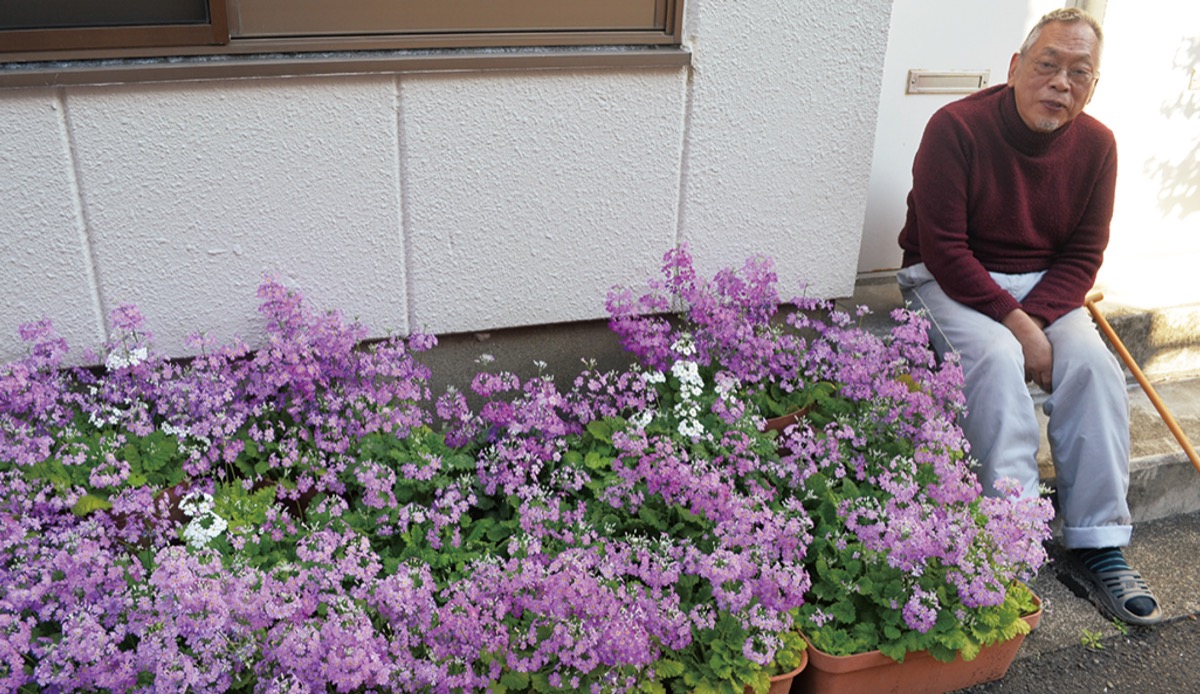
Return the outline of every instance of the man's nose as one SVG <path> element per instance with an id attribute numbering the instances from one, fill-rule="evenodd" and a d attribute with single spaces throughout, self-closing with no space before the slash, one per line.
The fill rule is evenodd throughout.
<path id="1" fill-rule="evenodd" d="M 1070 91 L 1071 85 L 1068 76 L 1068 70 L 1065 68 L 1060 69 L 1051 77 L 1050 82 L 1051 86 L 1062 91 Z"/>

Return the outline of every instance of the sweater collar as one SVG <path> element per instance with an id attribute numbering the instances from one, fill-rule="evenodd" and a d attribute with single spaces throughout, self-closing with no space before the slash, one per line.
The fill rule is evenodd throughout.
<path id="1" fill-rule="evenodd" d="M 1015 93 L 1012 87 L 1005 87 L 1000 100 L 1000 114 L 1004 137 L 1009 144 L 1026 155 L 1035 156 L 1045 152 L 1070 129 L 1074 122 L 1073 120 L 1051 132 L 1036 131 L 1028 127 L 1021 117 L 1016 106 Z"/>

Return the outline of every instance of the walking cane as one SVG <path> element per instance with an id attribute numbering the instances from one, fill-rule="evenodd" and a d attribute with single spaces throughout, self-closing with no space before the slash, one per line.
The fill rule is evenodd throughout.
<path id="1" fill-rule="evenodd" d="M 1095 321 L 1128 367 L 1171 432 L 1182 447 L 1193 466 L 1200 472 L 1200 458 L 1187 437 L 1115 332 L 1100 312 L 1096 304 L 1103 299 L 1103 294 L 1097 290 L 1086 295 L 1085 303 Z"/>

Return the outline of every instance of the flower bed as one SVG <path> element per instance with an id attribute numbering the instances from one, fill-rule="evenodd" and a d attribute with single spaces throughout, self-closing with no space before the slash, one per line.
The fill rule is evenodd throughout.
<path id="1" fill-rule="evenodd" d="M 884 635 L 872 644 L 890 654 L 923 648 L 965 650 L 1017 628 L 1004 611 L 1020 607 L 1010 584 L 1040 566 L 1046 506 L 1009 497 L 980 499 L 954 419 L 961 408 L 958 367 L 931 362 L 919 318 L 903 312 L 891 338 L 880 340 L 812 301 L 781 323 L 773 273 L 764 260 L 700 281 L 684 248 L 666 256 L 666 279 L 642 298 L 618 289 L 608 299 L 614 327 L 642 364 L 622 373 L 583 372 L 570 383 L 481 371 L 465 393 L 430 394 L 427 371 L 412 354 L 435 344 L 426 335 L 364 344 L 365 328 L 310 309 L 298 293 L 268 278 L 259 289 L 267 341 L 257 350 L 195 338 L 196 358 L 177 363 L 158 356 L 135 308 L 122 306 L 110 318 L 121 337 L 90 360 L 104 369 L 65 368 L 66 346 L 46 321 L 22 327 L 29 354 L 0 370 L 0 688 L 336 691 L 720 691 L 765 690 L 771 676 L 799 663 L 803 628 L 816 643 L 866 645 L 868 627 Z M 802 405 L 811 413 L 781 436 L 763 429 L 763 418 Z M 681 312 L 683 323 L 666 320 L 663 310 Z"/>

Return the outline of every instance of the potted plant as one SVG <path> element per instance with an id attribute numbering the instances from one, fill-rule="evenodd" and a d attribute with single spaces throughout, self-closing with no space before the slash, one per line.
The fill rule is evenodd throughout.
<path id="1" fill-rule="evenodd" d="M 609 690 L 655 692 L 765 692 L 822 648 L 844 641 L 898 656 L 919 648 L 938 655 L 963 653 L 1021 627 L 1008 614 L 1023 607 L 1009 581 L 1039 561 L 1044 506 L 979 496 L 952 422 L 958 405 L 954 366 L 929 361 L 919 319 L 902 313 L 893 336 L 883 341 L 856 330 L 852 319 L 803 301 L 800 311 L 782 312 L 768 260 L 700 280 L 684 248 L 667 255 L 667 279 L 645 298 L 613 293 L 614 326 L 643 364 L 622 373 L 585 371 L 570 383 L 480 371 L 469 392 L 430 397 L 427 371 L 412 356 L 432 339 L 365 341 L 366 328 L 311 309 L 300 294 L 269 278 L 258 289 L 264 326 L 260 349 L 196 338 L 194 359 L 172 361 L 157 354 L 136 308 L 123 306 L 110 318 L 118 337 L 83 370 L 65 366 L 66 347 L 45 321 L 22 328 L 30 353 L 0 368 L 0 684 L 7 688 L 101 689 L 170 688 L 290 691 L 302 685 L 345 691 L 375 689 Z M 954 562 L 924 554 L 906 530 L 927 512 L 956 526 L 972 549 Z M 873 622 L 881 635 L 864 644 L 859 625 Z M 790 412 L 792 423 L 777 432 L 766 420 Z"/>
<path id="2" fill-rule="evenodd" d="M 818 679 L 820 655 L 878 652 L 895 664 L 914 653 L 928 653 L 935 662 L 974 659 L 982 649 L 1000 643 L 1018 644 L 1037 603 L 1021 581 L 1031 578 L 1045 560 L 1043 545 L 1052 511 L 1047 500 L 1019 499 L 1010 485 L 985 496 L 970 468 L 967 444 L 956 421 L 963 408 L 961 370 L 953 358 L 938 363 L 928 345 L 926 321 L 908 310 L 897 310 L 889 334 L 876 335 L 858 325 L 857 319 L 824 302 L 797 299 L 782 321 L 770 261 L 751 258 L 739 273 L 727 268 L 708 280 L 698 276 L 685 246 L 664 256 L 663 277 L 640 297 L 620 288 L 609 294 L 611 325 L 656 381 L 668 384 L 666 402 L 688 389 L 669 380 L 687 363 L 692 392 L 712 395 L 698 410 L 734 422 L 749 419 L 766 431 L 768 419 L 794 412 L 777 425 L 779 454 L 772 481 L 774 491 L 801 504 L 814 524 L 805 562 L 812 584 L 795 616 L 813 649 L 802 679 Z"/>
<path id="3" fill-rule="evenodd" d="M 259 289 L 265 329 L 260 350 L 196 338 L 194 359 L 173 362 L 157 354 L 137 309 L 126 305 L 111 317 L 119 335 L 90 370 L 64 367 L 65 345 L 45 322 L 24 329 L 30 355 L 0 369 L 0 626 L 7 645 L 0 680 L 6 688 L 175 688 L 288 690 L 301 684 L 334 689 L 427 689 L 713 691 L 765 690 L 778 667 L 794 668 L 804 649 L 791 617 L 808 583 L 801 563 L 807 522 L 795 508 L 757 495 L 771 439 L 714 421 L 703 438 L 680 434 L 677 424 L 640 417 L 652 392 L 641 373 L 584 375 L 564 393 L 549 375 L 523 381 L 510 374 L 480 373 L 472 388 L 478 408 L 453 392 L 430 404 L 426 372 L 411 356 L 429 341 L 419 336 L 363 344 L 363 327 L 310 309 L 299 293 L 268 278 Z"/>
<path id="4" fill-rule="evenodd" d="M 692 418 L 689 402 L 666 400 L 647 372 L 601 373 L 588 369 L 561 395 L 549 375 L 522 382 L 511 374 L 480 374 L 473 385 L 475 395 L 485 400 L 478 413 L 453 423 L 452 432 L 477 436 L 486 487 L 528 501 L 519 515 L 522 529 L 531 534 L 528 546 L 551 558 L 570 556 L 577 566 L 617 582 L 628 596 L 639 596 L 637 612 L 653 618 L 636 631 L 634 652 L 647 656 L 626 683 L 648 691 L 691 692 L 766 692 L 776 674 L 793 673 L 803 664 L 805 645 L 794 628 L 792 612 L 800 603 L 808 581 L 802 563 L 808 522 L 796 506 L 760 493 L 767 474 L 760 467 L 774 456 L 774 442 L 743 421 L 734 426 L 710 413 Z M 552 682 L 566 682 L 558 671 L 536 675 Z M 509 662 L 514 671 L 524 672 L 525 662 Z M 570 688 L 594 681 L 578 676 Z M 469 412 L 461 404 L 445 411 Z"/>

